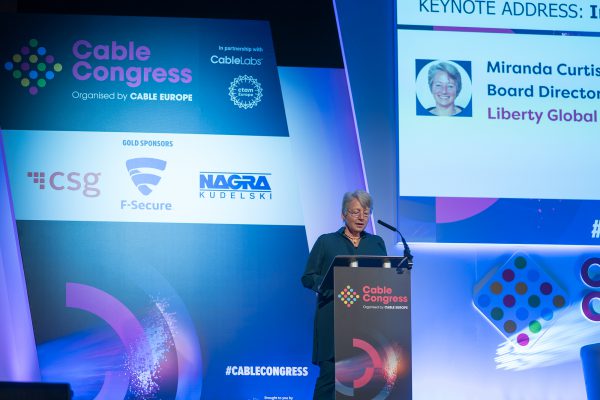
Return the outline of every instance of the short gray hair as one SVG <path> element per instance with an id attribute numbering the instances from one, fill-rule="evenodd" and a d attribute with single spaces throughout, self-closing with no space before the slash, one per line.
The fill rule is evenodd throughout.
<path id="1" fill-rule="evenodd" d="M 457 95 L 459 94 L 462 88 L 462 84 L 461 75 L 457 68 L 453 65 L 447 62 L 443 61 L 433 65 L 429 68 L 428 75 L 428 82 L 430 90 L 432 87 L 434 77 L 437 72 L 443 72 L 447 73 L 450 78 L 456 83 Z"/>
<path id="2" fill-rule="evenodd" d="M 372 206 L 373 202 L 370 194 L 363 190 L 356 190 L 353 192 L 346 192 L 343 197 L 342 204 L 342 214 L 346 215 L 348 208 L 349 203 L 354 199 L 358 200 L 362 207 L 366 209 L 368 208 L 372 210 Z"/>

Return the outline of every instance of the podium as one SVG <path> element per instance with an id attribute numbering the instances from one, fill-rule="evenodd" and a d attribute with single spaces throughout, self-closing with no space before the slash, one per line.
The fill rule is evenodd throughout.
<path id="1" fill-rule="evenodd" d="M 411 342 L 411 289 L 410 280 L 412 263 L 404 257 L 384 256 L 337 256 L 333 261 L 319 288 L 322 293 L 327 290 L 333 290 L 336 400 L 357 399 L 389 399 L 412 400 Z"/>

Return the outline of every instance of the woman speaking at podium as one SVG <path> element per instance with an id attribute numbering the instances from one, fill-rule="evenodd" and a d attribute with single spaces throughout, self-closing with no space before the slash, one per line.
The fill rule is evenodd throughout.
<path id="1" fill-rule="evenodd" d="M 321 235 L 315 243 L 310 253 L 302 279 L 302 285 L 318 293 L 314 329 L 312 362 L 320 367 L 320 372 L 315 385 L 313 400 L 333 400 L 335 392 L 335 371 L 333 325 L 333 291 L 328 289 L 323 292 L 319 292 L 318 288 L 334 258 L 339 255 L 376 255 L 383 256 L 387 255 L 385 244 L 382 238 L 364 231 L 370 218 L 372 207 L 372 198 L 367 192 L 360 190 L 348 192 L 343 196 L 341 214 L 344 225 L 338 231 Z"/>

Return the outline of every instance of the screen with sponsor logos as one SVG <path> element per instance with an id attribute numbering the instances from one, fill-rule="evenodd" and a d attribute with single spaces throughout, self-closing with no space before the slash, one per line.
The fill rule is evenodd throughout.
<path id="1" fill-rule="evenodd" d="M 106 398 L 301 399 L 310 397 L 317 370 L 310 364 L 314 297 L 299 281 L 314 233 L 305 228 L 304 209 L 312 209 L 306 184 L 325 183 L 336 193 L 364 184 L 343 68 L 277 68 L 269 23 L 262 21 L 17 14 L 1 16 L 0 122 L 2 127 L 2 252 L 13 256 L 3 264 L 5 274 L 24 275 L 23 293 L 10 292 L 6 306 L 16 310 L 25 305 L 24 313 L 0 313 L 0 318 L 24 339 L 14 358 L 31 360 L 30 369 L 19 379 L 70 383 L 76 399 Z M 322 152 L 339 142 L 345 143 L 346 177 L 342 180 L 307 166 L 301 175 L 296 160 L 304 158 L 318 139 Z M 27 342 L 28 324 L 33 331 L 33 352 Z M 309 108 L 315 98 L 323 104 Z M 341 155 L 330 153 L 332 163 Z M 11 343 L 0 345 L 16 351 Z M 319 222 L 310 226 L 317 233 Z M 319 139 L 327 131 L 329 140 Z"/>
<path id="2" fill-rule="evenodd" d="M 598 244 L 600 239 L 599 188 L 595 183 L 595 154 L 600 142 L 597 134 L 600 98 L 600 59 L 593 50 L 599 41 L 598 8 L 592 2 L 572 3 L 494 1 L 477 2 L 397 1 L 397 75 L 399 178 L 399 222 L 406 236 L 415 241 L 464 243 Z"/>

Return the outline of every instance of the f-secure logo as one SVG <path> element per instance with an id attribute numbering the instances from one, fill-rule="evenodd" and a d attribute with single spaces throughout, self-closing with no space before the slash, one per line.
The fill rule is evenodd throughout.
<path id="1" fill-rule="evenodd" d="M 165 169 L 167 164 L 166 161 L 154 158 L 134 158 L 126 161 L 126 166 L 132 181 L 140 193 L 144 196 L 150 195 L 161 180 L 161 174 Z M 120 206 L 121 210 L 126 210 L 147 212 L 166 211 L 173 211 L 173 206 L 171 202 L 159 202 L 134 199 L 132 200 L 121 200 Z"/>
<path id="2" fill-rule="evenodd" d="M 4 65 L 4 69 L 12 74 L 12 77 L 19 82 L 22 87 L 27 90 L 30 95 L 37 95 L 40 90 L 46 87 L 49 81 L 53 80 L 57 74 L 61 72 L 63 68 L 61 63 L 56 62 L 55 57 L 48 53 L 47 48 L 41 45 L 37 39 L 32 38 L 16 52 L 11 56 L 10 60 L 5 61 Z"/>
<path id="3" fill-rule="evenodd" d="M 348 285 L 338 294 L 338 298 L 349 308 L 356 302 L 357 302 L 360 297 L 360 293 L 359 295 L 350 285 Z"/>
<path id="4" fill-rule="evenodd" d="M 149 195 L 153 189 L 160 182 L 161 176 L 157 174 L 164 171 L 166 167 L 166 161 L 153 158 L 135 158 L 126 161 L 126 166 L 132 181 L 135 185 L 141 194 L 145 196 Z"/>

